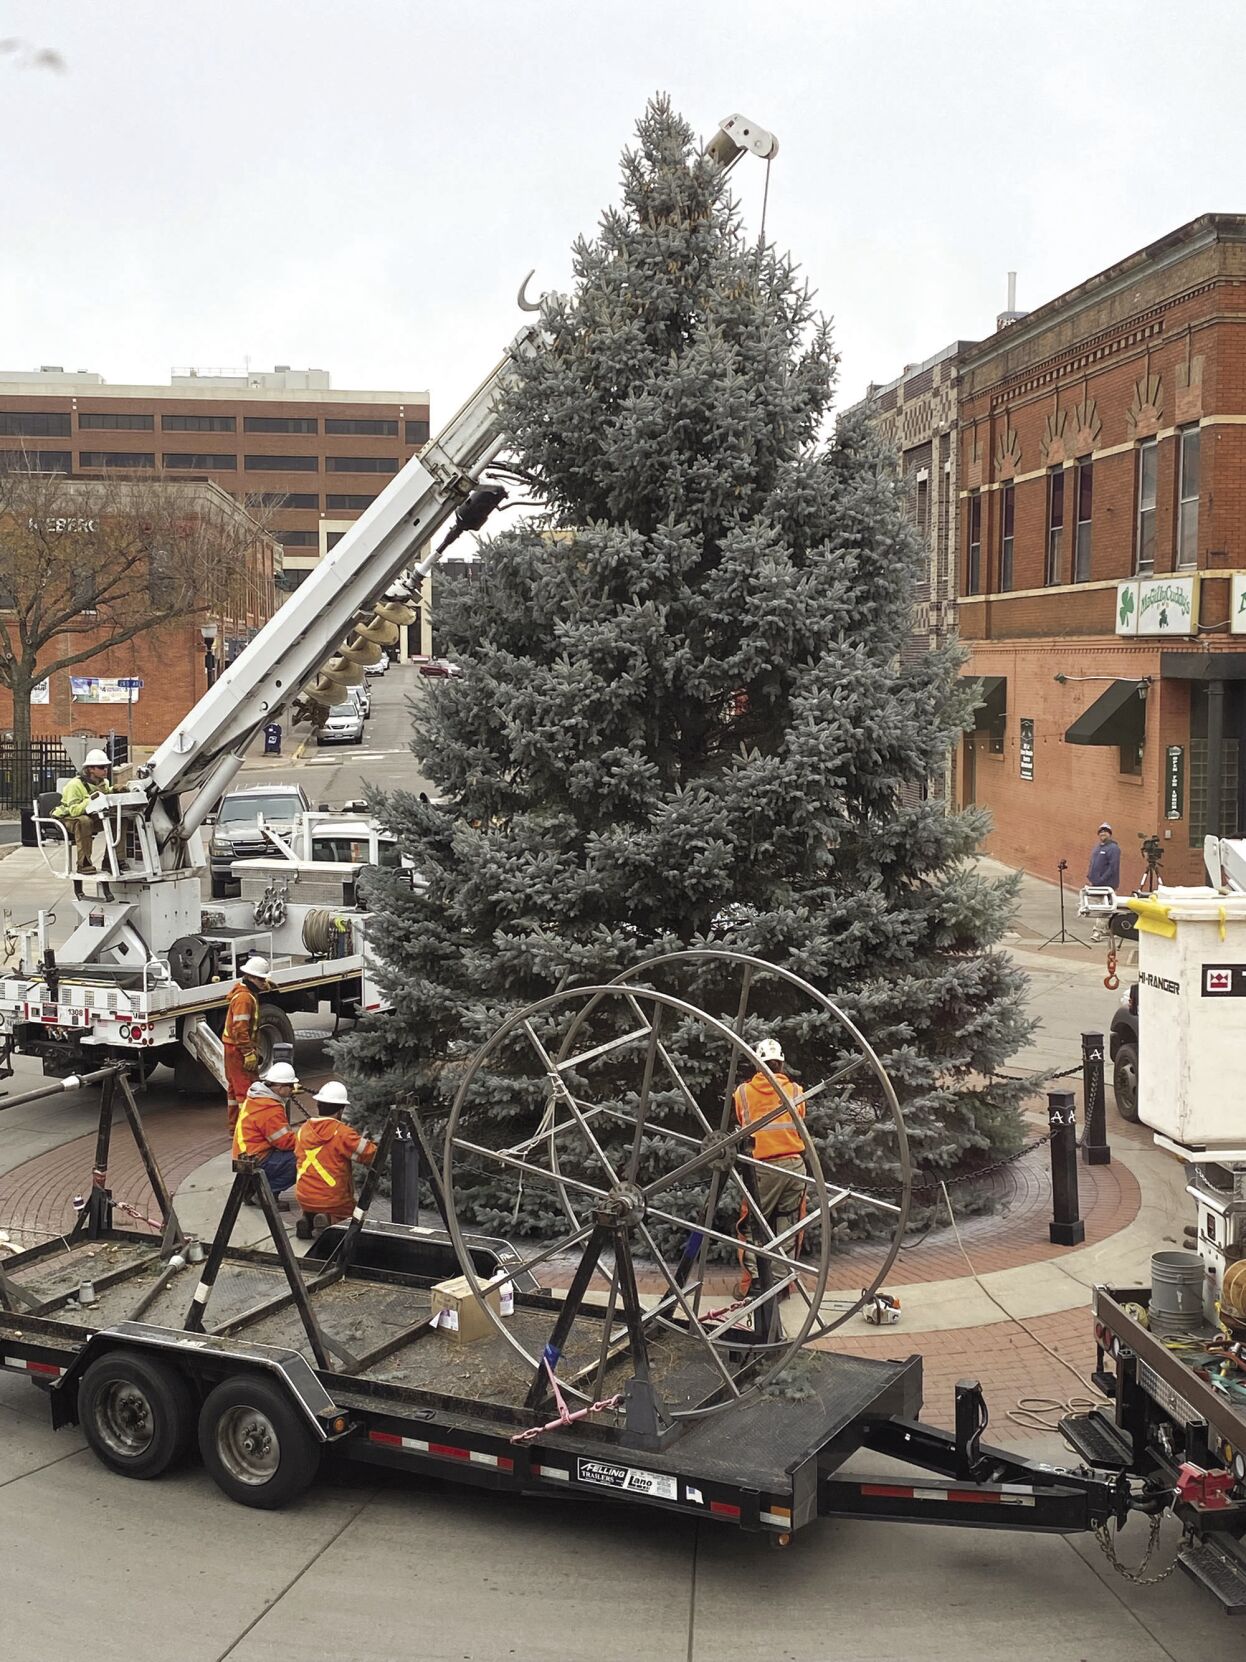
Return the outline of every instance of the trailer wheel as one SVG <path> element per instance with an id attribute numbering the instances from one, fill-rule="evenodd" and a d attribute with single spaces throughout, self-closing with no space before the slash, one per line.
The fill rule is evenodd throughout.
<path id="1" fill-rule="evenodd" d="M 78 1413 L 86 1440 L 99 1459 L 115 1473 L 144 1481 L 157 1477 L 184 1458 L 192 1445 L 195 1415 L 188 1383 L 176 1370 L 154 1357 L 123 1351 L 103 1355 L 86 1369 L 79 1390 Z"/>
<path id="2" fill-rule="evenodd" d="M 1116 1105 L 1121 1118 L 1131 1123 L 1137 1123 L 1139 1118 L 1138 1099 L 1138 1053 L 1135 1045 L 1127 1043 L 1121 1045 L 1115 1058 L 1113 1083 Z"/>
<path id="3" fill-rule="evenodd" d="M 222 1382 L 208 1395 L 199 1418 L 199 1445 L 205 1466 L 222 1492 L 237 1503 L 261 1509 L 278 1509 L 306 1491 L 319 1467 L 320 1447 L 284 1391 L 260 1375 L 237 1375 Z"/>
<path id="4" fill-rule="evenodd" d="M 294 1044 L 295 1032 L 289 1016 L 280 1006 L 266 1002 L 260 1004 L 258 1028 L 258 1049 L 261 1060 L 261 1072 L 272 1062 L 274 1044 L 279 1043 Z"/>

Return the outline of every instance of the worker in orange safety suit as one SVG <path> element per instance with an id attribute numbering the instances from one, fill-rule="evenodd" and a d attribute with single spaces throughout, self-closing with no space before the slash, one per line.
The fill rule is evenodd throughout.
<path id="1" fill-rule="evenodd" d="M 313 1098 L 323 1112 L 302 1122 L 295 1135 L 295 1153 L 297 1169 L 296 1198 L 302 1211 L 295 1228 L 300 1238 L 310 1238 L 330 1223 L 343 1220 L 352 1212 L 355 1200 L 351 1163 L 353 1159 L 369 1165 L 377 1152 L 377 1144 L 327 1110 L 343 1109 L 349 1105 L 346 1087 L 337 1081 L 328 1081 Z"/>
<path id="2" fill-rule="evenodd" d="M 231 990 L 227 1004 L 223 1036 L 229 1130 L 234 1130 L 241 1102 L 258 1076 L 260 1061 L 258 1047 L 259 1025 L 259 994 L 268 988 L 269 960 L 252 954 L 240 967 L 240 978 Z"/>
<path id="3" fill-rule="evenodd" d="M 290 1210 L 289 1202 L 282 1198 L 283 1191 L 293 1186 L 296 1180 L 295 1135 L 288 1122 L 288 1103 L 300 1083 L 292 1066 L 284 1061 L 270 1065 L 263 1075 L 251 1085 L 240 1105 L 234 1132 L 232 1151 L 235 1158 L 247 1156 L 257 1159 L 282 1212 Z"/>
<path id="4" fill-rule="evenodd" d="M 773 1118 L 752 1135 L 752 1157 L 765 1166 L 751 1171 L 759 1209 L 774 1235 L 780 1235 L 798 1221 L 805 1211 L 807 1169 L 804 1156 L 805 1144 L 791 1110 Z M 733 1098 L 737 1123 L 744 1127 L 774 1111 L 781 1098 L 764 1072 L 760 1071 L 736 1090 Z M 736 1231 L 742 1243 L 739 1256 L 742 1274 L 734 1290 L 736 1299 L 745 1299 L 758 1272 L 757 1257 L 748 1244 L 753 1236 L 764 1241 L 764 1235 L 747 1205 L 742 1205 Z M 755 1045 L 757 1058 L 766 1063 L 784 1096 L 802 1121 L 806 1115 L 801 1087 L 785 1073 L 781 1042 L 767 1038 Z M 790 1237 L 777 1250 L 795 1259 L 799 1237 Z M 772 1276 L 779 1273 L 780 1265 L 771 1264 Z M 790 1289 L 785 1287 L 779 1296 L 786 1297 Z"/>

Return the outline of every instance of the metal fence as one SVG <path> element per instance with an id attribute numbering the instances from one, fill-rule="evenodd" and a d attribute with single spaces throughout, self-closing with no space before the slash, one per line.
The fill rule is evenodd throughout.
<path id="1" fill-rule="evenodd" d="M 30 807 L 35 796 L 41 792 L 57 789 L 58 781 L 74 774 L 75 766 L 59 738 L 34 739 L 29 744 L 19 745 L 10 739 L 0 737 L 0 810 L 17 810 Z"/>

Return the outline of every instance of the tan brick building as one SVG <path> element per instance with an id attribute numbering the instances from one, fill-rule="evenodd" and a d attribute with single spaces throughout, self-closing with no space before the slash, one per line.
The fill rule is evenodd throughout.
<path id="1" fill-rule="evenodd" d="M 1140 838 L 1159 835 L 1169 881 L 1199 881 L 1204 832 L 1235 833 L 1246 824 L 1246 330 L 1246 216 L 1206 215 L 1182 227 L 964 351 L 959 362 L 960 635 L 971 651 L 970 672 L 981 676 L 986 703 L 959 756 L 957 799 L 986 804 L 994 819 L 986 850 L 1011 864 L 1054 878 L 1058 859 L 1068 859 L 1070 882 L 1082 882 L 1097 823 L 1111 821 L 1124 854 L 1123 883 L 1140 880 Z"/>
<path id="2" fill-rule="evenodd" d="M 46 467 L 89 478 L 101 472 L 158 469 L 185 479 L 212 479 L 234 497 L 262 497 L 271 514 L 271 528 L 286 549 L 283 587 L 293 588 L 429 438 L 428 392 L 335 390 L 324 370 L 174 370 L 168 386 L 109 384 L 98 374 L 49 366 L 30 372 L 0 370 L 0 451 L 24 447 Z"/>

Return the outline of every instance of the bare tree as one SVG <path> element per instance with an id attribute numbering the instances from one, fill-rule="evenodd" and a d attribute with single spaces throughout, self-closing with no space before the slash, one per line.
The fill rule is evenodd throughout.
<path id="1" fill-rule="evenodd" d="M 37 471 L 21 451 L 0 455 L 0 685 L 12 692 L 16 785 L 21 797 L 28 797 L 32 694 L 37 685 L 56 672 L 72 669 L 125 642 L 197 615 L 233 619 L 267 615 L 266 596 L 255 592 L 263 577 L 264 508 L 258 503 L 236 504 L 214 485 L 167 479 L 156 471 L 142 478 L 110 476 L 88 481 Z"/>

